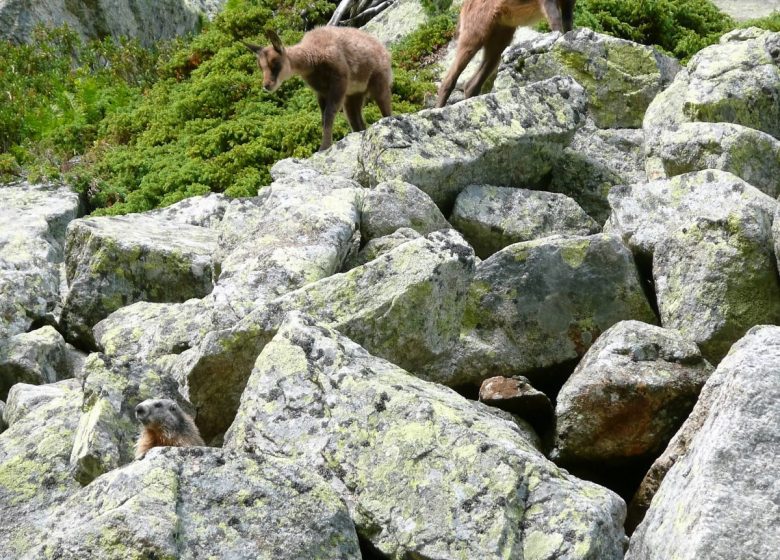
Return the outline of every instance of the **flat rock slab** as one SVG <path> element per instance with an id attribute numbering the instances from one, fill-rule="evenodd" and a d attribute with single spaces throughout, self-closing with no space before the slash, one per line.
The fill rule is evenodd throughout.
<path id="1" fill-rule="evenodd" d="M 307 319 L 293 314 L 258 358 L 235 422 L 226 436 L 225 447 L 263 456 L 267 454 L 289 456 L 312 471 L 327 472 L 348 503 L 359 534 L 383 554 L 393 558 L 583 558 L 605 560 L 623 557 L 622 501 L 606 489 L 570 476 L 545 459 L 535 448 L 519 426 L 441 386 L 417 379 L 390 363 L 373 356 L 333 330 L 315 326 Z"/>
<path id="2" fill-rule="evenodd" d="M 181 302 L 196 297 L 204 297 L 212 291 L 218 265 L 214 260 L 218 245 L 218 233 L 213 229 L 177 223 L 143 214 L 116 217 L 86 218 L 72 222 L 67 233 L 66 261 L 69 292 L 64 303 L 62 322 L 69 338 L 93 346 L 92 326 L 120 307 L 139 301 L 162 302 Z"/>
<path id="3" fill-rule="evenodd" d="M 305 558 L 313 560 L 357 560 L 361 558 L 357 537 L 346 507 L 324 480 L 287 460 L 271 457 L 259 458 L 204 448 L 155 448 L 144 459 L 100 477 L 50 513 L 47 521 L 49 529 L 36 546 L 19 558 L 31 559 L 46 557 L 77 560 L 85 558 L 124 560 L 128 558 L 177 558 L 189 560 L 220 557 L 241 560 L 295 560 Z"/>
<path id="4" fill-rule="evenodd" d="M 483 259 L 511 244 L 554 235 L 574 236 L 589 235 L 599 232 L 600 226 L 583 211 L 575 201 L 565 195 L 553 193 L 484 185 L 473 185 L 468 187 L 457 196 L 451 219 L 454 227 L 459 230 L 474 248 L 476 255 Z"/>
<path id="5" fill-rule="evenodd" d="M 530 187 L 538 184 L 550 173 L 555 155 L 570 141 L 574 132 L 584 121 L 586 102 L 584 91 L 572 78 L 556 78 L 473 98 L 451 106 L 383 119 L 364 132 L 360 160 L 369 187 L 388 180 L 398 179 L 415 185 L 428 194 L 444 213 L 448 214 L 458 193 L 469 184 L 487 183 L 501 186 Z"/>
<path id="6" fill-rule="evenodd" d="M 777 430 L 780 414 L 780 327 L 762 326 L 753 329 L 735 345 L 706 383 L 717 387 L 716 394 L 704 404 L 710 409 L 687 449 L 665 476 L 645 518 L 633 535 L 626 558 L 630 560 L 728 558 L 757 560 L 775 557 L 780 549 L 779 512 L 780 495 L 774 466 L 780 464 L 780 437 Z"/>
<path id="7" fill-rule="evenodd" d="M 20 182 L 0 186 L 0 340 L 26 331 L 37 321 L 55 322 L 59 313 L 60 287 L 59 265 L 64 259 L 65 228 L 70 221 L 78 217 L 81 211 L 78 195 L 64 186 L 52 184 L 32 184 Z"/>

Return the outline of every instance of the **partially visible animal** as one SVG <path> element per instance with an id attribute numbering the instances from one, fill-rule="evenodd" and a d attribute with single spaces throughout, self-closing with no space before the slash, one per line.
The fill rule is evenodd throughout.
<path id="1" fill-rule="evenodd" d="M 392 75 L 390 54 L 380 41 L 367 33 L 354 28 L 329 26 L 314 29 L 306 33 L 299 44 L 288 47 L 284 46 L 277 33 L 270 31 L 265 33 L 272 45 L 264 48 L 244 41 L 245 46 L 255 53 L 258 65 L 263 73 L 263 86 L 268 91 L 275 91 L 286 79 L 298 74 L 316 93 L 322 116 L 323 133 L 320 151 L 331 147 L 333 122 L 337 113 L 343 106 L 353 132 L 366 129 L 362 111 L 367 95 L 375 100 L 383 117 L 391 116 L 391 93 Z"/>
<path id="2" fill-rule="evenodd" d="M 159 446 L 173 446 L 180 447 L 201 446 L 205 445 L 193 420 L 188 414 L 183 411 L 175 401 L 167 399 L 147 399 L 136 406 L 135 411 L 136 418 L 142 423 L 143 427 L 136 445 L 135 459 L 141 459 L 149 449 Z"/>
<path id="3" fill-rule="evenodd" d="M 575 0 L 465 0 L 460 13 L 457 32 L 457 47 L 455 59 L 439 88 L 437 96 L 436 107 L 443 107 L 454 89 L 460 75 L 474 56 L 480 49 L 484 49 L 482 64 L 474 75 L 465 85 L 464 92 L 466 99 L 479 94 L 485 82 L 496 69 L 503 51 L 510 43 L 517 27 L 530 25 L 545 17 L 554 31 L 568 31 L 572 29 Z"/>

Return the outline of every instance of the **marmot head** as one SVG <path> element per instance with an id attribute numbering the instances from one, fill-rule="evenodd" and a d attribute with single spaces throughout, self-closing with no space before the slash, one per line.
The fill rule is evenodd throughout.
<path id="1" fill-rule="evenodd" d="M 176 430 L 180 425 L 184 416 L 182 411 L 175 401 L 168 399 L 147 399 L 136 406 L 135 411 L 136 418 L 146 427 L 151 429 L 169 431 Z"/>

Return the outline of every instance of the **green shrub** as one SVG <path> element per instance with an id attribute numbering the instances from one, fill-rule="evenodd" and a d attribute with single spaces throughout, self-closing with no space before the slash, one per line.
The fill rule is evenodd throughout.
<path id="1" fill-rule="evenodd" d="M 595 31 L 647 45 L 654 45 L 675 56 L 684 62 L 701 49 L 717 42 L 721 35 L 735 27 L 735 22 L 708 0 L 577 0 L 575 12 L 575 26 L 591 28 Z"/>
<path id="2" fill-rule="evenodd" d="M 749 20 L 741 23 L 741 27 L 757 27 L 774 32 L 780 32 L 780 11 L 776 11 L 771 14 L 763 18 Z"/>

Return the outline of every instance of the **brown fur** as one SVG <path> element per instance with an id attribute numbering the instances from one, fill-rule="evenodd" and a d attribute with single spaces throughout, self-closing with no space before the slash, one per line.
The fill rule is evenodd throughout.
<path id="1" fill-rule="evenodd" d="M 174 401 L 167 399 L 149 399 L 139 404 L 136 408 L 136 417 L 142 422 L 143 427 L 136 445 L 136 452 L 135 456 L 138 460 L 143 457 L 149 449 L 159 446 L 173 446 L 180 447 L 201 446 L 205 445 L 192 418 L 182 410 Z"/>
<path id="2" fill-rule="evenodd" d="M 460 75 L 479 49 L 484 49 L 484 58 L 480 67 L 464 88 L 465 97 L 471 97 L 479 94 L 485 82 L 496 69 L 503 51 L 510 43 L 517 27 L 532 24 L 546 16 L 553 31 L 568 31 L 572 29 L 575 0 L 465 0 L 460 13 L 457 34 L 457 50 L 455 60 L 441 84 L 437 96 L 436 107 L 444 107 Z"/>
<path id="3" fill-rule="evenodd" d="M 294 75 L 299 75 L 316 92 L 322 116 L 323 133 L 320 151 L 332 145 L 332 127 L 336 114 L 343 106 L 352 131 L 365 130 L 362 110 L 366 97 L 371 96 L 377 103 L 383 116 L 391 116 L 391 91 L 392 75 L 390 54 L 379 41 L 367 33 L 357 29 L 344 27 L 323 27 L 308 31 L 297 45 L 285 48 L 277 35 L 272 32 L 267 34 L 273 46 L 263 48 L 249 43 L 243 43 L 256 54 L 258 65 L 263 73 L 264 88 L 272 92 L 284 81 Z"/>

